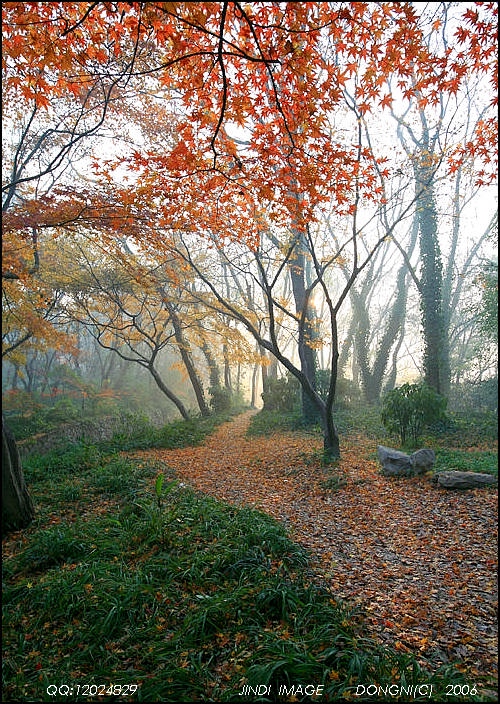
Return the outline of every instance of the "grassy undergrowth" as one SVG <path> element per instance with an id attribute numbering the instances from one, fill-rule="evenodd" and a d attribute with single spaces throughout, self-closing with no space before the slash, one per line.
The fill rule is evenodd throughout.
<path id="1" fill-rule="evenodd" d="M 339 407 L 334 410 L 334 421 L 338 432 L 341 437 L 353 433 L 362 433 L 370 438 L 374 437 L 382 438 L 388 435 L 381 422 L 379 408 L 372 406 L 358 406 L 354 405 L 350 407 Z M 248 436 L 268 435 L 274 432 L 286 432 L 306 429 L 312 432 L 321 433 L 319 424 L 304 428 L 300 411 L 283 412 L 263 409 L 252 418 L 248 432 Z"/>
<path id="2" fill-rule="evenodd" d="M 452 666 L 436 672 L 408 654 L 385 649 L 370 638 L 360 613 L 313 581 L 306 551 L 290 540 L 282 526 L 260 511 L 231 507 L 180 485 L 169 467 L 159 462 L 139 463 L 102 447 L 80 445 L 25 461 L 25 473 L 37 510 L 37 519 L 31 527 L 4 540 L 3 579 L 3 701 L 115 701 L 174 702 L 211 701 L 315 701 L 307 694 L 278 696 L 279 687 L 322 687 L 318 701 L 361 700 L 355 695 L 359 685 L 398 686 L 433 685 L 433 701 L 471 701 L 471 697 L 447 696 L 447 685 L 455 684 L 457 693 L 469 686 L 464 676 Z M 65 689 L 54 695 L 46 693 L 49 685 L 74 687 L 70 699 Z M 138 686 L 134 693 L 118 694 L 120 685 Z M 473 701 L 493 701 L 478 693 Z M 405 701 L 404 696 L 391 696 L 391 701 Z M 93 695 L 92 684 L 103 695 Z M 383 695 L 369 700 L 385 701 Z"/>
<path id="3" fill-rule="evenodd" d="M 183 419 L 178 419 L 159 428 L 155 427 L 148 422 L 136 423 L 136 429 L 132 432 L 115 434 L 112 439 L 106 442 L 99 443 L 99 447 L 104 451 L 122 451 L 135 449 L 158 448 L 172 449 L 190 446 L 195 446 L 201 444 L 207 436 L 214 431 L 217 426 L 230 419 L 232 414 L 228 413 L 224 414 L 214 414 L 207 417 L 194 417 L 187 420 Z"/>
<path id="4" fill-rule="evenodd" d="M 490 474 L 498 476 L 498 452 L 485 450 L 484 451 L 478 450 L 470 451 L 463 449 L 450 450 L 443 448 L 436 449 L 436 463 L 434 469 L 437 472 L 445 470 L 466 471 Z"/>
<path id="5" fill-rule="evenodd" d="M 421 439 L 417 447 L 400 447 L 399 439 L 388 434 L 380 420 L 380 412 L 377 407 L 349 407 L 344 407 L 335 411 L 334 418 L 341 441 L 341 451 L 343 439 L 352 434 L 357 435 L 362 434 L 368 439 L 367 452 L 370 457 L 377 458 L 375 450 L 377 444 L 384 444 L 410 453 L 419 447 L 429 447 L 435 449 L 436 457 L 435 472 L 447 470 L 468 471 L 487 473 L 498 476 L 498 452 L 497 448 L 498 428 L 491 425 L 492 414 L 474 414 L 468 423 L 462 415 L 450 415 L 447 423 L 428 431 Z M 251 418 L 248 436 L 270 435 L 274 432 L 293 432 L 301 429 L 300 413 L 284 413 L 263 410 Z M 313 426 L 309 431 L 321 435 L 320 426 Z"/>

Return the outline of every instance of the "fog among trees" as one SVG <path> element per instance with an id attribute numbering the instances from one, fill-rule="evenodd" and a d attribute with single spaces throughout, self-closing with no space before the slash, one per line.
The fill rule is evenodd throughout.
<path id="1" fill-rule="evenodd" d="M 344 396 L 378 406 L 384 393 L 407 381 L 422 381 L 448 399 L 450 409 L 496 409 L 497 341 L 496 64 L 495 19 L 492 3 L 445 3 L 438 5 L 338 3 L 172 3 L 134 3 L 122 7 L 101 3 L 7 3 L 4 10 L 3 289 L 3 390 L 6 412 L 64 404 L 69 417 L 91 409 L 140 411 L 159 422 L 174 417 L 206 416 L 235 397 L 259 407 L 270 380 L 293 378 L 300 387 L 303 422 L 322 426 L 325 454 L 338 459 L 342 445 L 335 419 L 335 406 Z"/>

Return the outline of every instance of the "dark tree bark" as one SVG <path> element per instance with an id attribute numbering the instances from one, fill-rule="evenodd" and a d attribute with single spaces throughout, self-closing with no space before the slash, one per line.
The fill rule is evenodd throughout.
<path id="1" fill-rule="evenodd" d="M 315 351 L 312 344 L 315 336 L 314 324 L 315 312 L 307 292 L 307 268 L 306 244 L 302 234 L 297 233 L 297 243 L 294 253 L 289 262 L 289 268 L 295 304 L 296 314 L 299 321 L 298 332 L 298 351 L 302 372 L 309 382 L 315 391 L 317 386 L 316 377 L 316 369 L 317 365 Z M 309 393 L 302 387 L 302 417 L 305 424 L 313 424 L 318 422 L 320 415 L 316 404 Z"/>
<path id="2" fill-rule="evenodd" d="M 29 525 L 34 518 L 35 513 L 33 504 L 25 482 L 19 453 L 15 439 L 2 416 L 2 507 L 3 533 L 24 528 Z"/>

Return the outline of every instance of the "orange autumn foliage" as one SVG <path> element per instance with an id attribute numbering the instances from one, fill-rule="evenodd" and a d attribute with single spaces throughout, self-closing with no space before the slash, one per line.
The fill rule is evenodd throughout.
<path id="1" fill-rule="evenodd" d="M 390 107 L 394 99 L 390 83 L 404 100 L 431 107 L 462 89 L 472 73 L 481 74 L 497 90 L 497 5 L 491 2 L 461 3 L 452 45 L 438 42 L 446 18 L 434 20 L 426 29 L 413 3 L 360 3 L 119 2 L 3 2 L 3 110 L 13 125 L 29 114 L 26 130 L 37 121 L 51 133 L 47 156 L 35 153 L 36 169 L 29 161 L 29 133 L 23 132 L 23 149 L 16 150 L 11 168 L 6 169 L 4 226 L 10 238 L 21 239 L 33 228 L 69 235 L 80 224 L 109 248 L 127 233 L 147 251 L 169 250 L 164 233 L 190 230 L 207 234 L 221 246 L 230 240 L 258 247 L 262 214 L 278 225 L 292 221 L 300 228 L 316 218 L 318 209 L 333 202 L 336 214 L 354 215 L 359 197 L 382 204 L 385 196 L 378 179 L 389 174 L 384 161 L 354 139 L 340 139 L 333 116 L 349 109 L 356 120 Z M 98 134 L 109 122 L 126 127 L 128 117 L 141 127 L 143 138 L 132 149 L 108 159 L 94 152 L 95 188 L 62 180 L 58 191 L 43 180 L 72 159 L 72 148 Z M 477 129 L 472 139 L 447 151 L 450 173 L 474 153 L 479 156 L 478 183 L 489 183 L 496 175 L 496 118 L 487 116 Z M 7 257 L 8 273 L 20 276 L 31 269 Z M 130 185 L 117 182 L 112 169 L 127 173 Z M 155 131 L 168 136 L 168 144 L 155 142 Z M 297 220 L 297 192 L 300 196 L 300 216 Z M 57 129 L 50 122 L 57 113 Z"/>

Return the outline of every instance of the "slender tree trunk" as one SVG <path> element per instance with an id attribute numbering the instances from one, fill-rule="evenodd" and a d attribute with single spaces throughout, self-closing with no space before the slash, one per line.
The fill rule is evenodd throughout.
<path id="1" fill-rule="evenodd" d="M 330 382 L 326 402 L 323 403 L 322 414 L 322 425 L 324 437 L 324 451 L 325 459 L 331 461 L 340 459 L 340 440 L 338 432 L 333 420 L 333 405 L 335 401 L 339 364 L 339 344 L 337 320 L 335 316 L 332 321 L 331 332 L 332 330 L 331 348 L 332 352 Z"/>
<path id="2" fill-rule="evenodd" d="M 403 324 L 400 330 L 399 337 L 394 348 L 392 352 L 392 357 L 391 364 L 387 378 L 383 388 L 383 394 L 394 389 L 396 385 L 397 377 L 397 366 L 399 351 L 402 345 L 404 339 L 405 331 L 405 323 L 403 320 Z"/>
<path id="3" fill-rule="evenodd" d="M 325 460 L 330 461 L 334 461 L 340 459 L 340 442 L 338 432 L 333 421 L 333 417 L 332 412 L 328 410 L 327 406 L 325 404 L 325 408 L 321 415 L 321 422 L 323 431 L 324 443 L 324 452 Z"/>
<path id="4" fill-rule="evenodd" d="M 227 390 L 231 391 L 232 389 L 231 369 L 230 364 L 228 351 L 228 347 L 226 343 L 224 343 L 223 348 L 224 370 L 224 385 Z"/>
<path id="5" fill-rule="evenodd" d="M 289 268 L 295 304 L 295 308 L 298 321 L 298 352 L 302 371 L 314 389 L 316 389 L 316 357 L 313 342 L 315 335 L 314 324 L 315 312 L 306 294 L 306 246 L 302 235 L 298 235 L 298 241 L 294 255 L 291 259 Z M 302 388 L 302 411 L 303 421 L 307 424 L 313 424 L 320 420 L 317 407 L 307 393 Z"/>
<path id="6" fill-rule="evenodd" d="M 30 524 L 35 515 L 34 507 L 25 482 L 19 453 L 15 439 L 6 424 L 2 415 L 2 508 L 3 532 L 21 529 Z"/>
<path id="7" fill-rule="evenodd" d="M 368 329 L 359 329 L 356 335 L 356 347 L 364 394 L 367 403 L 375 404 L 379 403 L 383 385 L 383 381 L 389 365 L 391 349 L 399 336 L 399 331 L 403 328 L 406 309 L 408 268 L 404 264 L 399 270 L 397 276 L 395 298 L 385 320 L 384 331 L 376 350 L 374 359 L 370 369 L 368 357 Z M 353 297 L 354 313 L 360 322 L 360 326 L 370 325 L 365 301 L 356 301 Z"/>
<path id="8" fill-rule="evenodd" d="M 170 315 L 176 341 L 185 367 L 188 373 L 190 381 L 194 391 L 200 412 L 205 417 L 210 416 L 210 410 L 205 398 L 202 384 L 192 359 L 190 352 L 190 347 L 189 342 L 184 336 L 180 320 L 176 312 L 174 311 L 173 306 L 166 304 L 168 310 Z"/>
<path id="9" fill-rule="evenodd" d="M 185 420 L 189 420 L 190 416 L 189 413 L 182 402 L 164 383 L 160 375 L 151 363 L 147 368 L 155 381 L 157 385 L 164 394 L 172 401 L 179 411 L 181 415 Z"/>
<path id="10" fill-rule="evenodd" d="M 21 377 L 20 374 L 20 370 L 19 365 L 14 364 L 13 367 L 13 372 L 11 385 L 13 391 L 18 389 L 18 383 Z"/>
<path id="11" fill-rule="evenodd" d="M 336 319 L 332 321 L 332 335 L 331 346 L 332 352 L 330 382 L 326 400 L 325 402 L 313 387 L 312 393 L 307 391 L 307 387 L 302 385 L 303 393 L 307 393 L 309 397 L 311 406 L 314 406 L 316 414 L 322 427 L 324 448 L 323 449 L 324 457 L 327 462 L 331 462 L 340 459 L 340 440 L 338 432 L 333 419 L 333 406 L 335 399 L 338 373 L 339 353 L 338 331 Z"/>
<path id="12" fill-rule="evenodd" d="M 250 404 L 252 409 L 257 407 L 257 384 L 259 369 L 260 365 L 258 363 L 254 363 L 252 372 L 251 383 L 251 399 Z"/>

